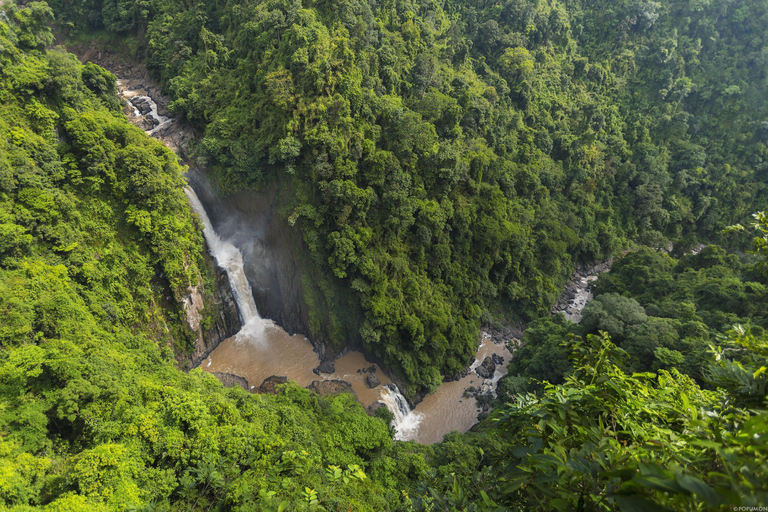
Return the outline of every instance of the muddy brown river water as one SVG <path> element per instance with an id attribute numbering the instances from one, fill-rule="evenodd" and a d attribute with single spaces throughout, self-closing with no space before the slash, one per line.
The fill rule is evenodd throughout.
<path id="1" fill-rule="evenodd" d="M 255 326 L 253 321 L 239 333 L 220 344 L 200 366 L 206 371 L 228 373 L 245 378 L 253 391 L 267 378 L 274 375 L 287 377 L 301 386 L 307 387 L 312 381 L 334 379 L 350 382 L 359 401 L 366 407 L 381 400 L 393 409 L 391 391 L 386 387 L 391 381 L 377 365 L 376 374 L 382 384 L 372 389 L 366 384 L 364 370 L 374 365 L 359 352 L 351 351 L 335 361 L 335 373 L 317 375 L 312 370 L 317 367 L 320 361 L 308 339 L 300 335 L 290 335 L 269 320 L 257 319 Z M 476 423 L 479 410 L 475 398 L 463 396 L 468 387 L 482 388 L 486 391 L 494 391 L 496 382 L 504 375 L 511 354 L 504 344 L 497 344 L 485 336 L 477 354 L 477 360 L 469 374 L 460 380 L 443 383 L 434 394 L 429 395 L 395 425 L 401 427 L 399 438 L 403 440 L 412 440 L 422 443 L 440 442 L 445 434 L 452 431 L 465 432 Z M 483 379 L 474 370 L 478 363 L 495 353 L 504 358 L 504 363 L 497 366 L 493 379 Z"/>

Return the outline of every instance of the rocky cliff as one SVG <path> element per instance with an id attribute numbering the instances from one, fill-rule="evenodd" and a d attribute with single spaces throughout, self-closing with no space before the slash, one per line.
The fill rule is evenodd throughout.
<path id="1" fill-rule="evenodd" d="M 236 334 L 241 329 L 241 324 L 236 303 L 228 277 L 224 271 L 216 265 L 206 246 L 205 261 L 208 272 L 214 277 L 213 288 L 209 289 L 199 286 L 194 288 L 184 301 L 184 308 L 186 315 L 187 323 L 195 338 L 191 352 L 178 353 L 176 357 L 180 367 L 186 370 L 196 367 L 224 340 Z"/>
<path id="2" fill-rule="evenodd" d="M 187 178 L 200 199 L 220 236 L 234 243 L 242 252 L 247 276 L 252 287 L 259 314 L 276 322 L 290 334 L 301 334 L 310 338 L 322 360 L 331 359 L 357 340 L 340 332 L 331 333 L 330 309 L 318 284 L 320 280 L 311 262 L 298 225 L 290 226 L 282 212 L 290 199 L 290 193 L 274 183 L 259 190 L 242 191 L 232 194 L 224 194 L 208 181 L 204 172 L 191 166 Z"/>

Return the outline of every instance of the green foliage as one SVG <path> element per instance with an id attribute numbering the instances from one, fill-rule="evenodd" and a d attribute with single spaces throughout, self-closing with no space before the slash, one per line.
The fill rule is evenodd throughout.
<path id="1" fill-rule="evenodd" d="M 41 2 L 3 5 L 0 31 L 0 501 L 15 509 L 304 510 L 354 509 L 543 510 L 690 509 L 764 505 L 768 500 L 764 278 L 716 246 L 676 260 L 647 249 L 628 255 L 597 285 L 598 297 L 585 314 L 584 329 L 611 331 L 619 349 L 604 332 L 577 339 L 560 318 L 533 323 L 504 406 L 472 435 L 452 434 L 434 448 L 394 442 L 384 420 L 367 416 L 351 395 L 323 398 L 290 384 L 272 397 L 225 389 L 209 374 L 178 372 L 167 346 L 184 340 L 178 305 L 189 286 L 200 283 L 202 242 L 181 190 L 183 183 L 175 156 L 121 119 L 110 74 L 59 51 L 48 51 L 50 10 Z M 173 106 L 205 131 L 198 152 L 228 188 L 278 181 L 295 194 L 286 214 L 302 231 L 320 279 L 313 304 L 361 308 L 347 317 L 365 345 L 403 376 L 413 394 L 462 369 L 472 355 L 481 318 L 514 308 L 525 319 L 546 311 L 576 261 L 606 257 L 633 237 L 660 248 L 675 238 L 680 249 L 744 216 L 765 194 L 765 6 L 758 2 L 485 2 L 315 3 L 85 0 L 52 3 L 72 29 L 103 27 L 115 34 L 134 33 L 145 42 L 149 64 L 175 98 Z M 734 329 L 709 347 L 717 361 L 705 369 L 703 345 L 733 322 L 753 324 Z M 523 393 L 521 379 L 540 378 L 538 394 Z M 705 390 L 681 369 L 712 387 Z"/>
<path id="2" fill-rule="evenodd" d="M 722 343 L 712 347 L 718 364 L 710 368 L 706 375 L 706 380 L 720 388 L 728 390 L 735 404 L 741 407 L 761 407 L 765 404 L 768 393 L 768 378 L 766 374 L 768 358 L 768 346 L 764 341 L 745 331 L 744 326 L 737 325 L 727 336 L 721 339 Z"/>
<path id="3" fill-rule="evenodd" d="M 730 382 L 716 392 L 701 390 L 692 380 L 676 371 L 626 374 L 619 367 L 627 356 L 604 335 L 570 340 L 567 348 L 574 358 L 574 369 L 562 385 L 548 385 L 540 395 L 522 394 L 493 417 L 497 426 L 470 441 L 480 446 L 485 457 L 458 468 L 452 484 L 438 479 L 432 482 L 433 492 L 448 504 L 471 503 L 475 510 L 533 510 L 644 510 L 652 508 L 666 510 L 716 509 L 723 506 L 763 506 L 768 498 L 766 454 L 767 450 L 765 388 L 758 408 L 740 409 L 731 402 L 732 392 L 743 390 L 738 382 Z M 739 345 L 753 363 L 764 367 L 766 341 L 738 335 L 728 341 Z M 723 357 L 711 369 L 725 384 L 732 364 Z M 454 460 L 457 464 L 464 458 L 458 454 Z"/>
<path id="4" fill-rule="evenodd" d="M 766 289 L 763 278 L 749 265 L 743 265 L 736 255 L 727 253 L 719 246 L 709 245 L 697 254 L 676 259 L 648 248 L 629 253 L 616 262 L 609 273 L 602 274 L 594 286 L 595 299 L 583 309 L 583 319 L 580 325 L 582 333 L 597 333 L 600 329 L 608 332 L 616 343 L 630 354 L 628 368 L 638 372 L 675 368 L 704 383 L 704 370 L 707 365 L 709 345 L 716 336 L 730 330 L 733 324 L 746 324 L 757 336 L 764 332 L 766 319 L 764 306 Z"/>
<path id="5" fill-rule="evenodd" d="M 752 225 L 752 231 L 755 236 L 752 240 L 753 248 L 751 252 L 759 257 L 759 261 L 757 265 L 764 273 L 768 273 L 768 215 L 764 212 L 758 212 L 752 215 L 755 221 Z M 737 232 L 746 233 L 747 229 L 743 226 L 739 224 L 727 228 L 726 232 Z"/>
<path id="6" fill-rule="evenodd" d="M 576 327 L 566 321 L 563 315 L 558 315 L 535 320 L 527 325 L 520 347 L 514 350 L 514 356 L 508 365 L 508 375 L 501 380 L 499 386 L 499 395 L 508 401 L 520 392 L 533 389 L 541 389 L 545 381 L 552 384 L 561 384 L 566 376 L 571 370 L 569 355 L 562 343 L 572 332 Z"/>
<path id="7" fill-rule="evenodd" d="M 426 462 L 417 448 L 396 448 L 386 422 L 368 416 L 352 395 L 323 398 L 291 385 L 276 396 L 254 396 L 240 389 L 227 390 L 213 377 L 198 370 L 186 375 L 177 369 L 171 348 L 186 348 L 182 303 L 190 288 L 203 282 L 202 237 L 183 193 L 184 181 L 175 155 L 126 121 L 114 97 L 114 76 L 93 65 L 83 65 L 61 50 L 42 51 L 24 38 L 38 28 L 25 22 L 43 7 L 35 5 L 2 7 L 14 16 L 0 18 L 0 232 L 0 508 L 18 510 L 257 510 L 379 510 L 399 507 L 410 476 L 424 474 Z"/>
<path id="8" fill-rule="evenodd" d="M 357 340 L 399 373 L 412 394 L 460 371 L 469 362 L 482 318 L 517 316 L 526 321 L 546 312 L 575 262 L 606 258 L 633 238 L 660 248 L 673 238 L 685 246 L 697 236 L 718 236 L 720 227 L 739 220 L 765 200 L 766 114 L 764 23 L 768 18 L 764 4 L 752 1 L 743 6 L 705 2 L 574 2 L 492 1 L 476 5 L 459 2 L 319 2 L 301 5 L 279 0 L 242 2 L 83 0 L 53 4 L 76 28 L 103 27 L 112 34 L 135 33 L 145 45 L 148 64 L 174 98 L 173 106 L 205 132 L 197 153 L 226 188 L 256 187 L 277 180 L 294 194 L 285 213 L 302 231 L 321 286 L 307 297 L 319 326 Z M 343 308 L 362 311 L 337 319 L 323 311 Z"/>

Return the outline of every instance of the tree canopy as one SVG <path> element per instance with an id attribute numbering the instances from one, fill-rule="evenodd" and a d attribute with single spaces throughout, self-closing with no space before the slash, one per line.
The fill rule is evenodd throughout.
<path id="1" fill-rule="evenodd" d="M 757 213 L 752 228 L 733 227 L 754 236 L 751 255 L 727 250 L 744 247 L 721 231 L 765 204 L 766 94 L 765 2 L 512 0 L 474 3 L 405 0 L 373 2 L 51 0 L 0 5 L 0 508 L 12 510 L 692 510 L 764 506 L 768 501 L 768 340 L 765 323 L 767 216 Z M 174 355 L 191 348 L 182 303 L 191 286 L 210 285 L 201 230 L 185 199 L 180 165 L 173 153 L 125 120 L 115 93 L 115 76 L 50 45 L 53 14 L 62 28 L 129 39 L 174 99 L 173 108 L 202 129 L 196 154 L 227 190 L 282 182 L 295 195 L 282 213 L 298 229 L 322 281 L 310 305 L 329 310 L 339 345 L 358 338 L 417 394 L 462 371 L 473 355 L 481 323 L 532 320 L 500 391 L 495 412 L 467 435 L 453 433 L 432 447 L 394 441 L 384 415 L 370 417 L 350 393 L 325 398 L 287 382 L 270 395 L 225 388 L 209 373 L 179 371 Z M 545 316 L 574 264 L 611 255 L 632 242 L 648 246 L 627 253 L 599 280 L 580 326 Z M 697 254 L 686 254 L 699 238 L 716 241 Z M 674 257 L 657 250 L 673 242 Z"/>

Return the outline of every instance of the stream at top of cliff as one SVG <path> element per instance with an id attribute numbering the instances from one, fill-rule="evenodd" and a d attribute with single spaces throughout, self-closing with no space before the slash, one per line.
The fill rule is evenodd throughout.
<path id="1" fill-rule="evenodd" d="M 243 327 L 238 333 L 219 344 L 200 365 L 204 371 L 219 374 L 229 374 L 245 379 L 251 391 L 258 391 L 261 384 L 271 376 L 286 377 L 304 388 L 317 381 L 343 381 L 349 383 L 358 400 L 366 407 L 380 403 L 392 410 L 397 439 L 428 443 L 440 442 L 446 433 L 453 431 L 465 432 L 476 423 L 480 410 L 474 396 L 467 395 L 467 390 L 473 388 L 480 393 L 495 393 L 496 383 L 506 372 L 507 365 L 512 355 L 504 343 L 495 343 L 489 335 L 484 335 L 475 360 L 463 378 L 441 384 L 435 393 L 428 395 L 412 410 L 396 386 L 378 366 L 367 361 L 361 352 L 350 351 L 319 372 L 320 360 L 309 340 L 302 335 L 291 335 L 273 321 L 261 318 L 256 307 L 251 286 L 246 276 L 242 252 L 233 241 L 222 239 L 208 215 L 205 206 L 191 187 L 185 190 L 193 213 L 198 215 L 204 227 L 204 236 L 217 265 L 227 273 Z M 176 149 L 165 137 L 174 130 L 184 130 L 172 118 L 161 115 L 155 102 L 140 81 L 121 79 L 117 83 L 120 96 L 127 104 L 126 115 L 146 132 Z"/>

